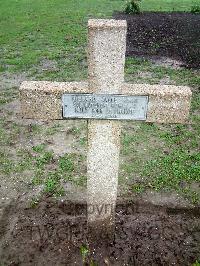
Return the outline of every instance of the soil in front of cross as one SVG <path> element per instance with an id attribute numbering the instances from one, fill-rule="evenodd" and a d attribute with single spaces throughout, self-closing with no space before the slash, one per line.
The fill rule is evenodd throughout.
<path id="1" fill-rule="evenodd" d="M 161 207 L 157 207 L 148 204 L 125 202 L 127 203 L 117 205 L 115 221 L 115 231 L 114 238 L 109 242 L 102 238 L 95 239 L 92 243 L 88 242 L 88 238 L 86 214 L 86 205 L 74 203 L 66 201 L 58 201 L 49 197 L 45 197 L 37 204 L 30 207 L 25 206 L 22 201 L 13 202 L 5 211 L 0 222 L 0 259 L 1 265 L 77 265 L 182 265 L 190 265 L 200 258 L 200 211 L 198 208 L 191 210 L 182 209 L 178 210 Z"/>
<path id="2" fill-rule="evenodd" d="M 199 44 L 200 36 L 200 14 L 196 14 L 181 12 L 163 13 L 165 12 L 144 12 L 138 15 L 129 15 L 119 12 L 114 14 L 114 19 L 123 19 L 127 20 L 128 27 L 127 38 L 127 55 L 130 56 L 134 55 L 145 56 L 163 56 L 172 58 L 183 62 L 184 66 L 196 68 L 200 68 L 200 48 Z"/>

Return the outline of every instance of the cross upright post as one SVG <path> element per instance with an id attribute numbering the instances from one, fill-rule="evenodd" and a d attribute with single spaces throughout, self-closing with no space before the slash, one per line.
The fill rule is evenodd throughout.
<path id="1" fill-rule="evenodd" d="M 88 133 L 87 184 L 88 222 L 89 226 L 110 230 L 112 231 L 112 227 L 114 219 L 114 212 L 117 195 L 120 141 L 121 122 L 114 120 L 97 120 L 93 119 L 88 121 Z M 97 20 L 90 20 L 88 24 L 89 32 L 88 37 L 88 74 L 89 88 L 93 93 L 102 94 L 121 94 L 122 86 L 124 79 L 125 50 L 126 44 L 126 21 L 102 20 L 100 22 Z"/>

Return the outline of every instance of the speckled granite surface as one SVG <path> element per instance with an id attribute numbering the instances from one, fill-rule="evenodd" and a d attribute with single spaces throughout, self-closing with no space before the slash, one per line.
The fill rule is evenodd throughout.
<path id="1" fill-rule="evenodd" d="M 112 224 L 112 222 L 117 195 L 120 141 L 121 124 L 119 121 L 97 120 L 89 120 L 88 125 L 88 144 L 87 167 L 87 175 L 88 211 L 91 204 L 93 207 L 92 212 L 88 212 L 88 221 L 91 222 L 98 220 L 105 222 L 107 224 L 106 228 L 109 228 L 109 224 Z M 95 93 L 120 93 L 124 79 L 125 52 L 126 48 L 126 21 L 110 20 L 89 20 L 88 41 L 88 71 L 89 75 L 88 79 L 89 83 L 88 88 Z M 99 216 L 99 208 L 103 210 Z"/>
<path id="2" fill-rule="evenodd" d="M 123 82 L 120 93 L 124 95 L 149 95 L 149 100 L 147 118 L 147 122 L 168 123 L 186 123 L 187 121 L 190 107 L 190 103 L 192 94 L 190 88 L 185 86 L 163 85 L 135 84 L 124 83 Z M 87 82 L 57 82 L 35 81 L 22 82 L 20 89 L 21 113 L 24 118 L 33 118 L 41 120 L 45 120 L 62 119 L 62 105 L 61 98 L 63 93 L 92 93 L 92 89 Z"/>

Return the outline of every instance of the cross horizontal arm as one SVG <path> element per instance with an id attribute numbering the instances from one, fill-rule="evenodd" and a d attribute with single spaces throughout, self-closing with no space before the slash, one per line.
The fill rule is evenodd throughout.
<path id="1" fill-rule="evenodd" d="M 43 120 L 52 120 L 63 119 L 62 114 L 62 102 L 61 98 L 64 93 L 92 93 L 88 86 L 88 82 L 58 82 L 36 81 L 24 81 L 20 87 L 21 115 L 25 118 L 29 118 Z M 147 122 L 168 123 L 183 123 L 187 122 L 189 112 L 191 97 L 192 94 L 190 88 L 185 86 L 161 85 L 135 84 L 123 83 L 121 90 L 121 94 L 126 95 L 145 95 L 149 96 L 148 110 L 147 115 Z"/>

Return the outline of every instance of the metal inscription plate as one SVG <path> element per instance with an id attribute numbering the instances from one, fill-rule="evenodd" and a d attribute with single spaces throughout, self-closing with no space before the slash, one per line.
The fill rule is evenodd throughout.
<path id="1" fill-rule="evenodd" d="M 63 112 L 63 118 L 74 118 L 97 119 L 106 119 L 129 120 L 146 120 L 147 111 L 148 103 L 148 96 L 131 96 L 119 95 L 105 94 L 107 95 L 101 94 L 64 94 L 62 98 Z"/>

